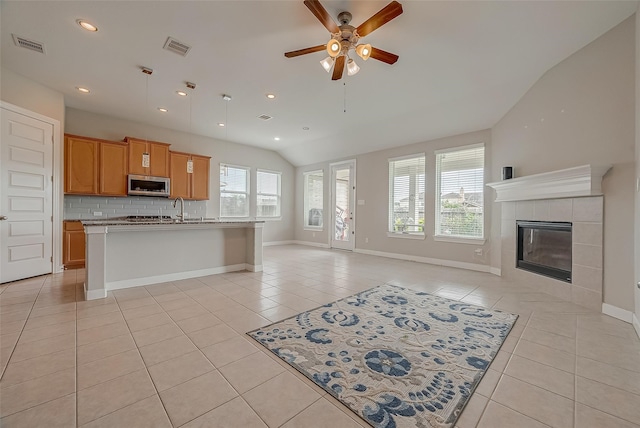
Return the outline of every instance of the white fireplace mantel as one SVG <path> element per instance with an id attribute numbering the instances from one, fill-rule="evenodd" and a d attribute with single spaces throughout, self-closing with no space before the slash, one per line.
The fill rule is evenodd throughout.
<path id="1" fill-rule="evenodd" d="M 611 165 L 585 165 L 576 167 L 522 177 L 486 184 L 497 191 L 496 202 L 516 201 L 591 196 L 602 195 L 601 184 L 602 178 L 611 167 Z"/>

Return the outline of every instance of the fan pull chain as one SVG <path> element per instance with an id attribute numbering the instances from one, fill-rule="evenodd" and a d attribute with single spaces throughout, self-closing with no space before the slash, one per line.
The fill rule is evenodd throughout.
<path id="1" fill-rule="evenodd" d="M 347 93 L 346 82 L 343 82 L 344 92 L 344 100 L 343 113 L 346 113 L 347 111 L 347 101 L 346 96 L 347 98 Z"/>

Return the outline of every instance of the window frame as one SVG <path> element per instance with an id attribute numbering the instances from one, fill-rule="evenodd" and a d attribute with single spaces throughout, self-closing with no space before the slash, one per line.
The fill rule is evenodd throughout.
<path id="1" fill-rule="evenodd" d="M 426 198 L 426 181 L 427 177 L 426 156 L 426 152 L 421 152 L 408 155 L 388 159 L 388 183 L 389 187 L 388 198 L 388 213 L 387 236 L 393 238 L 416 239 L 425 239 L 426 235 L 425 227 L 426 225 L 426 203 L 423 208 L 424 212 L 424 218 L 421 231 L 395 231 L 393 222 L 394 204 L 394 194 L 395 162 L 414 159 L 419 161 L 421 159 L 424 168 L 422 172 L 424 177 L 423 190 Z M 414 197 L 413 203 L 414 213 L 416 208 L 415 205 L 417 198 Z M 410 177 L 409 191 L 412 188 Z M 408 204 L 412 204 L 411 197 Z M 419 176 L 419 174 L 414 174 L 413 177 Z M 414 187 L 416 179 L 414 177 Z"/>
<path id="2" fill-rule="evenodd" d="M 486 242 L 485 228 L 486 212 L 485 194 L 486 174 L 486 144 L 483 142 L 473 144 L 442 149 L 434 151 L 435 159 L 435 185 L 436 189 L 435 193 L 434 232 L 433 240 L 435 241 L 468 244 L 478 245 Z M 483 151 L 482 184 L 482 211 L 481 236 L 461 235 L 448 235 L 440 233 L 441 207 L 441 189 L 442 185 L 441 180 L 441 155 L 445 154 L 477 149 L 482 147 Z"/>
<path id="3" fill-rule="evenodd" d="M 282 172 L 278 171 L 262 169 L 256 169 L 256 218 L 260 219 L 271 220 L 280 220 L 282 217 L 281 193 Z M 258 215 L 259 209 L 258 197 L 262 195 L 265 196 L 275 196 L 277 201 L 276 208 L 277 206 L 277 214 L 272 216 Z M 266 193 L 262 192 L 258 192 L 259 186 L 258 182 L 260 173 L 268 174 L 272 174 L 277 176 L 277 194 Z"/>
<path id="4" fill-rule="evenodd" d="M 303 230 L 316 231 L 324 231 L 324 202 L 325 204 L 324 195 L 325 176 L 323 168 L 318 170 L 307 171 L 303 172 Z M 322 225 L 318 226 L 313 226 L 308 224 L 309 220 L 309 209 L 308 177 L 312 175 L 318 175 L 319 173 L 322 177 L 322 184 L 321 188 L 322 192 L 321 198 L 322 202 L 323 217 L 322 218 Z"/>
<path id="5" fill-rule="evenodd" d="M 231 219 L 235 218 L 244 219 L 250 218 L 251 214 L 251 206 L 250 195 L 251 183 L 250 185 L 251 177 L 251 167 L 231 164 L 221 162 L 219 170 L 219 177 L 223 167 L 241 169 L 246 171 L 246 187 L 245 192 L 237 191 L 224 191 L 221 187 L 220 189 L 219 204 L 220 218 Z M 242 216 L 234 215 L 223 215 L 222 210 L 222 200 L 223 194 L 242 194 L 246 195 L 247 211 L 246 215 L 240 215 Z"/>

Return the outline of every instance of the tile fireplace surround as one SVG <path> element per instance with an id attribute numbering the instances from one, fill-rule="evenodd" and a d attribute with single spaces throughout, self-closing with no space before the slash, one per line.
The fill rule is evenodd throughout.
<path id="1" fill-rule="evenodd" d="M 602 311 L 603 295 L 603 222 L 604 200 L 601 190 L 602 177 L 611 167 L 599 166 L 584 165 L 579 167 L 486 184 L 497 191 L 496 202 L 501 202 L 501 276 L 536 288 L 541 291 L 597 311 Z M 517 220 L 564 222 L 572 222 L 572 284 L 516 268 L 517 248 L 517 228 L 516 224 Z"/>

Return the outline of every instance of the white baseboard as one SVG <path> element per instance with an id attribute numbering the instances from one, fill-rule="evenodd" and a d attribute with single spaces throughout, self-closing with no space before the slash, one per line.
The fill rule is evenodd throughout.
<path id="1" fill-rule="evenodd" d="M 288 240 L 286 241 L 277 241 L 263 242 L 263 247 L 272 246 L 283 245 L 287 245 L 296 244 L 297 242 L 298 241 Z"/>
<path id="2" fill-rule="evenodd" d="M 263 270 L 263 265 L 257 265 L 245 264 L 245 270 L 247 270 L 251 272 L 262 272 Z"/>
<path id="3" fill-rule="evenodd" d="M 417 262 L 442 266 L 458 268 L 475 271 L 488 273 L 492 270 L 490 266 L 470 263 L 447 260 L 416 256 L 401 254 L 359 249 L 355 249 L 354 252 L 370 255 Z"/>
<path id="4" fill-rule="evenodd" d="M 632 319 L 633 317 L 632 323 L 637 335 L 640 337 L 640 320 L 637 318 L 636 314 L 633 314 Z"/>
<path id="5" fill-rule="evenodd" d="M 86 284 L 85 282 L 84 287 L 84 294 L 85 300 L 94 300 L 104 298 L 108 297 L 107 296 L 107 290 L 105 289 L 99 289 L 95 290 L 87 291 Z"/>
<path id="6" fill-rule="evenodd" d="M 326 249 L 330 248 L 329 244 L 319 243 L 307 241 L 302 241 L 294 240 L 296 241 L 291 241 L 292 244 L 302 245 L 316 247 L 322 248 L 326 248 Z"/>
<path id="7" fill-rule="evenodd" d="M 495 275 L 497 276 L 501 276 L 501 270 L 500 268 L 492 267 L 490 269 L 490 273 Z"/>
<path id="8" fill-rule="evenodd" d="M 634 314 L 630 311 L 622 309 L 612 305 L 603 302 L 602 307 L 602 313 L 613 317 L 626 322 L 631 323 L 633 319 Z"/>
<path id="9" fill-rule="evenodd" d="M 107 290 L 111 291 L 121 289 L 167 282 L 218 274 L 239 271 L 241 271 L 251 267 L 253 265 L 242 263 L 240 264 L 182 272 L 168 274 L 158 275 L 150 277 L 138 278 L 116 281 L 107 282 L 105 285 Z M 263 268 L 260 264 L 259 268 Z"/>

